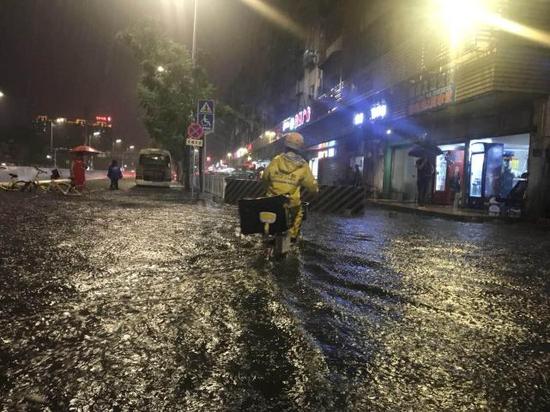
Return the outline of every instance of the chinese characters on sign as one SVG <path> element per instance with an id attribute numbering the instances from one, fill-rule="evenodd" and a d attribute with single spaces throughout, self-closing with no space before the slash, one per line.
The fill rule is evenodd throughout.
<path id="1" fill-rule="evenodd" d="M 454 87 L 451 85 L 438 89 L 429 92 L 424 96 L 418 99 L 409 105 L 409 114 L 413 114 L 445 105 L 454 101 Z"/>
<path id="2" fill-rule="evenodd" d="M 282 128 L 282 132 L 292 131 L 310 122 L 311 120 L 311 107 L 308 107 L 302 110 L 292 117 L 287 118 L 283 122 Z"/>
<path id="3" fill-rule="evenodd" d="M 455 102 L 455 87 L 453 81 L 453 74 L 451 70 L 430 74 L 424 74 L 418 78 L 414 79 L 409 90 L 409 95 L 408 114 L 410 115 L 439 107 Z"/>
<path id="4" fill-rule="evenodd" d="M 388 112 L 387 105 L 385 102 L 381 102 L 374 105 L 370 108 L 370 120 L 373 120 L 382 119 L 386 117 Z"/>

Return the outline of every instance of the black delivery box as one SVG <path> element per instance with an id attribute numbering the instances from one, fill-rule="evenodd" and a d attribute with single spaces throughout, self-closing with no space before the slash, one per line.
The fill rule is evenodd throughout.
<path id="1" fill-rule="evenodd" d="M 276 222 L 270 226 L 270 235 L 282 233 L 288 230 L 288 209 L 286 205 L 289 199 L 285 196 L 275 196 L 273 197 L 264 197 L 252 199 L 241 199 L 238 204 L 241 229 L 241 233 L 245 235 L 260 233 L 264 233 L 264 225 L 259 219 L 260 212 L 274 212 L 277 216 Z"/>

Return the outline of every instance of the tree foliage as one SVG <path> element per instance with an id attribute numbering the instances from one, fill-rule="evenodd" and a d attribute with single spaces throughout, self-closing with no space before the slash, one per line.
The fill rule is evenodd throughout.
<path id="1" fill-rule="evenodd" d="M 140 65 L 141 73 L 138 85 L 138 96 L 142 109 L 142 119 L 151 138 L 161 147 L 168 149 L 175 157 L 179 158 L 183 152 L 183 141 L 185 132 L 189 123 L 193 121 L 193 113 L 196 108 L 197 99 L 212 96 L 214 89 L 208 80 L 205 71 L 197 65 L 194 68 L 189 51 L 183 46 L 170 39 L 160 27 L 153 22 L 145 22 L 129 29 L 119 35 L 120 39 L 127 45 Z M 157 70 L 162 66 L 162 71 Z"/>

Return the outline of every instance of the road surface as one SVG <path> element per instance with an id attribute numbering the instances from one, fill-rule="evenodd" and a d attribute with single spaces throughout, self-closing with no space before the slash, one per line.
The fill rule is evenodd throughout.
<path id="1" fill-rule="evenodd" d="M 0 332 L 0 410 L 78 410 L 295 411 L 480 410 L 541 411 L 550 409 L 550 314 L 549 309 L 550 234 L 535 227 L 515 224 L 469 224 L 370 209 L 360 218 L 314 215 L 307 221 L 304 241 L 298 253 L 279 265 L 264 261 L 259 240 L 238 237 L 236 211 L 233 207 L 191 202 L 174 189 L 128 189 L 116 193 L 98 189 L 89 197 L 66 198 L 48 194 L 0 193 Z"/>

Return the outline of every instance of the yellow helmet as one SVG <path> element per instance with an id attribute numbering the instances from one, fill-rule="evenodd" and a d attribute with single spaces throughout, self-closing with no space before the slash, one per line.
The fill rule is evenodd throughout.
<path id="1" fill-rule="evenodd" d="M 299 133 L 295 132 L 291 132 L 284 135 L 285 142 L 285 146 L 289 148 L 297 150 L 301 150 L 303 149 L 305 145 L 303 136 Z"/>

